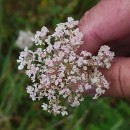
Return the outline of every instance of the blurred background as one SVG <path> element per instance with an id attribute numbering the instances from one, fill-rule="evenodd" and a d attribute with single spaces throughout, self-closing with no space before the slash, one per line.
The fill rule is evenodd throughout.
<path id="1" fill-rule="evenodd" d="M 40 106 L 42 102 L 37 101 L 33 102 L 29 97 L 29 96 L 26 92 L 26 87 L 29 81 L 24 72 L 16 70 L 18 65 L 16 61 L 18 59 L 19 53 L 24 46 L 23 44 L 29 44 L 23 41 L 28 41 L 28 36 L 32 36 L 36 30 L 40 30 L 41 26 L 47 26 L 51 30 L 55 29 L 56 24 L 61 22 L 65 22 L 67 17 L 71 16 L 76 19 L 80 19 L 84 13 L 98 2 L 98 0 L 42 0 L 0 0 L 0 130 L 130 130 L 130 102 L 122 99 L 106 98 L 101 98 L 97 100 L 92 100 L 91 97 L 85 97 L 85 101 L 81 103 L 79 107 L 73 110 L 68 116 L 64 117 L 58 116 L 54 116 L 42 110 L 41 106 Z M 28 45 L 31 46 L 31 44 Z"/>

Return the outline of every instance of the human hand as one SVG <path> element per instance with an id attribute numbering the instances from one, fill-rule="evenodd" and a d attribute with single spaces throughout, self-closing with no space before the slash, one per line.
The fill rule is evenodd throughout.
<path id="1" fill-rule="evenodd" d="M 116 58 L 115 58 L 111 68 L 109 69 L 111 70 L 101 70 L 102 72 L 110 83 L 110 89 L 108 90 L 107 91 L 105 95 L 107 96 L 120 97 L 130 98 L 130 57 L 128 57 L 130 54 L 130 4 L 130 0 L 103 0 L 98 3 L 98 4 L 88 11 L 85 14 L 81 19 L 79 25 L 80 31 L 83 33 L 84 37 L 84 44 L 80 47 L 79 52 L 82 50 L 87 50 L 95 54 L 102 44 L 108 44 L 116 54 Z"/>

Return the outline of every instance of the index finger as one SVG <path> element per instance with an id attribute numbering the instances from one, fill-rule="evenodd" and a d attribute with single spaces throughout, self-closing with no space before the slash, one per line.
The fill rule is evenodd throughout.
<path id="1" fill-rule="evenodd" d="M 81 19 L 79 23 L 79 27 L 84 36 L 84 44 L 80 47 L 79 51 L 83 50 L 87 50 L 93 53 L 95 53 L 99 48 L 102 44 L 124 37 L 130 33 L 130 21 L 129 23 L 130 15 L 130 1 L 128 0 L 107 0 L 103 0 L 100 2 L 94 7 L 90 10 L 85 13 L 85 14 Z"/>

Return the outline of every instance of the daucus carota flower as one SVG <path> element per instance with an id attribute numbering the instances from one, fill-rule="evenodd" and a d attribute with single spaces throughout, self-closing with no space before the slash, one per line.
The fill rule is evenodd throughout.
<path id="1" fill-rule="evenodd" d="M 78 21 L 74 21 L 73 17 L 69 17 L 67 22 L 58 24 L 53 34 L 48 34 L 49 32 L 47 28 L 45 27 L 42 28 L 41 31 L 37 31 L 36 34 L 32 40 L 36 46 L 36 50 L 32 51 L 26 48 L 21 52 L 18 60 L 17 60 L 19 64 L 18 68 L 19 70 L 24 69 L 26 70 L 26 73 L 32 81 L 32 85 L 27 86 L 27 92 L 33 100 L 43 100 L 42 109 L 55 115 L 60 114 L 63 116 L 68 114 L 67 108 L 70 104 L 71 107 L 76 107 L 80 105 L 80 102 L 84 100 L 83 95 L 84 92 L 91 90 L 91 89 L 95 91 L 94 99 L 98 98 L 100 95 L 104 94 L 109 87 L 109 83 L 108 82 L 99 70 L 99 68 L 110 68 L 112 59 L 114 58 L 114 53 L 110 51 L 109 47 L 105 45 L 101 46 L 101 47 L 96 56 L 92 56 L 91 52 L 86 51 L 82 51 L 79 55 L 76 54 L 77 50 L 83 43 L 82 38 L 83 40 L 83 34 L 79 30 L 78 25 Z"/>
<path id="2" fill-rule="evenodd" d="M 32 40 L 31 42 L 31 37 L 35 36 L 34 35 L 32 32 L 28 31 L 19 31 L 19 35 L 16 41 L 16 44 L 20 49 L 24 49 L 26 47 L 30 48 L 33 44 Z"/>

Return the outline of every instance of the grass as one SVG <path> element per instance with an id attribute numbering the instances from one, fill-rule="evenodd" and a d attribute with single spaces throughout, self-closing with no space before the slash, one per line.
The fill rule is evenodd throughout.
<path id="1" fill-rule="evenodd" d="M 39 29 L 44 25 L 53 30 L 56 24 L 65 20 L 68 16 L 72 16 L 76 19 L 80 19 L 87 9 L 91 8 L 98 0 L 74 0 L 70 1 L 64 0 L 32 0 L 31 2 L 27 0 L 18 1 L 14 0 L 0 0 L 0 130 L 129 130 L 130 126 L 130 107 L 129 103 L 125 100 L 109 98 L 101 98 L 97 100 L 92 100 L 90 97 L 86 97 L 84 102 L 77 108 L 73 110 L 70 115 L 64 118 L 60 116 L 54 116 L 47 113 L 42 110 L 40 106 L 41 102 L 32 102 L 29 98 L 25 91 L 26 86 L 29 81 L 23 72 L 19 72 L 17 69 L 17 65 L 16 60 L 18 57 L 20 51 L 15 44 L 15 41 L 18 35 L 18 30 L 26 30 L 28 29 L 34 32 Z"/>

